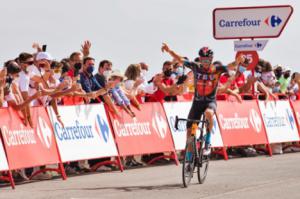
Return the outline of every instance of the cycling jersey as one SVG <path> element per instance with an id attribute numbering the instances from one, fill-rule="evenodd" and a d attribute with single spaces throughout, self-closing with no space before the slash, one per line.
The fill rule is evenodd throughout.
<path id="1" fill-rule="evenodd" d="M 199 64 L 200 63 L 185 61 L 184 65 L 192 70 L 194 75 L 194 82 L 195 88 L 194 101 L 198 101 L 211 102 L 216 101 L 216 96 L 218 85 L 219 80 L 222 73 L 224 73 L 228 72 L 226 66 L 217 66 L 211 65 L 208 70 L 204 68 L 203 65 Z"/>

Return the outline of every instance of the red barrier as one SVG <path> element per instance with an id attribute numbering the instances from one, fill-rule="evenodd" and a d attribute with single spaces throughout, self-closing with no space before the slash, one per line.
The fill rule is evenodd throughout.
<path id="1" fill-rule="evenodd" d="M 5 149 L 10 170 L 39 166 L 44 165 L 60 163 L 60 159 L 59 155 L 51 124 L 47 113 L 44 107 L 35 107 L 31 109 L 33 128 L 27 126 L 25 127 L 20 117 L 17 112 L 12 109 L 0 109 L 0 113 L 1 117 L 0 123 L 3 140 L 4 147 Z M 62 176 L 65 180 L 65 175 L 64 170 L 61 163 L 59 164 L 59 168 L 54 170 L 62 174 Z M 40 171 L 33 174 L 35 175 L 43 171 Z M 44 169 L 44 171 L 49 169 Z"/>
<path id="2" fill-rule="evenodd" d="M 299 132 L 300 126 L 300 100 L 295 100 L 297 101 L 290 101 L 291 106 L 294 113 L 294 116 L 297 124 L 299 136 L 300 136 L 300 130 Z M 296 143 L 298 144 L 289 145 L 289 146 L 285 146 L 284 149 L 290 147 L 290 146 L 295 147 L 300 148 L 300 143 Z"/>
<path id="3" fill-rule="evenodd" d="M 244 101 L 242 103 L 234 102 L 222 101 L 218 101 L 217 116 L 223 140 L 224 146 L 241 146 L 252 145 L 265 144 L 269 147 L 266 133 L 257 102 L 254 100 Z"/>
<path id="4" fill-rule="evenodd" d="M 177 156 L 176 155 L 173 142 L 165 113 L 163 108 L 160 103 L 146 103 L 141 105 L 141 111 L 135 111 L 136 117 L 132 119 L 125 111 L 121 110 L 120 111 L 121 118 L 117 118 L 110 113 L 109 115 L 114 133 L 120 156 L 136 155 L 145 154 L 164 152 L 172 152 L 172 155 L 168 157 L 175 159 L 176 164 L 178 164 Z"/>

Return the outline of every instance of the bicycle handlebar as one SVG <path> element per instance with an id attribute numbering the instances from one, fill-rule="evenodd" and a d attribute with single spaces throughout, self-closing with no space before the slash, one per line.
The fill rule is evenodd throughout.
<path id="1" fill-rule="evenodd" d="M 208 121 L 204 120 L 196 120 L 190 119 L 178 118 L 178 116 L 176 116 L 175 119 L 175 129 L 178 130 L 178 123 L 179 121 L 183 121 L 195 123 L 204 123 Z"/>

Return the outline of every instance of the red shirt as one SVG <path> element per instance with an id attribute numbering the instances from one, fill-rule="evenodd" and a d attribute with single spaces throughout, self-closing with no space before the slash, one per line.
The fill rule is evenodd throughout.
<path id="1" fill-rule="evenodd" d="M 236 78 L 234 81 L 232 81 L 230 88 L 231 89 L 235 89 L 237 87 L 239 88 L 245 84 L 245 77 L 243 73 L 241 74 L 237 77 Z M 228 80 L 229 79 L 229 75 L 227 74 L 223 74 L 220 78 L 220 82 L 221 84 L 225 84 Z"/>
<path id="2" fill-rule="evenodd" d="M 74 77 L 74 69 L 72 68 L 68 71 L 67 75 L 68 73 L 68 76 L 73 77 Z"/>
<path id="3" fill-rule="evenodd" d="M 166 96 L 164 92 L 158 89 L 157 91 L 150 95 L 147 101 L 152 102 L 163 102 L 165 97 Z M 170 86 L 174 84 L 174 83 L 173 79 L 169 78 L 165 78 L 162 80 L 162 84 L 163 83 L 168 86 Z"/>

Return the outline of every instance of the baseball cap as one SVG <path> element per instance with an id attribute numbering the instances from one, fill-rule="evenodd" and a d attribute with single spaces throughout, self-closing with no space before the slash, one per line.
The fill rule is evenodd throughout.
<path id="1" fill-rule="evenodd" d="M 47 52 L 39 52 L 36 56 L 36 60 L 38 61 L 44 59 L 49 60 L 49 61 L 53 60 L 52 56 Z"/>

